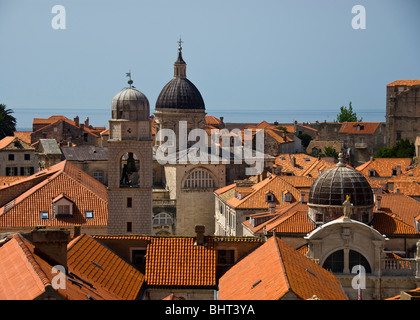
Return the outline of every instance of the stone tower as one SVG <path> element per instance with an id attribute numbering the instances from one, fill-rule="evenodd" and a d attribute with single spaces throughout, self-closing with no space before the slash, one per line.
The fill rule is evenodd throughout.
<path id="1" fill-rule="evenodd" d="M 142 234 L 151 234 L 152 224 L 152 189 L 153 145 L 149 102 L 146 96 L 132 86 L 133 80 L 129 80 L 130 87 L 124 89 L 117 94 L 112 101 L 112 118 L 109 122 L 110 134 L 108 142 L 108 234 L 125 234 L 129 233 Z"/>
<path id="2" fill-rule="evenodd" d="M 393 147 L 400 139 L 407 139 L 414 143 L 420 131 L 420 80 L 397 80 L 388 84 L 386 88 L 386 93 L 387 97 L 386 102 L 386 113 L 387 143 L 388 147 Z"/>

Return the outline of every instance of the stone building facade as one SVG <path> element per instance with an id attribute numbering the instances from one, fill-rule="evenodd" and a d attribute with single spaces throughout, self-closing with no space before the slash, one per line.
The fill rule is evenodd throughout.
<path id="1" fill-rule="evenodd" d="M 387 85 L 386 90 L 386 121 L 387 135 L 386 133 L 388 147 L 393 147 L 400 139 L 407 139 L 414 143 L 417 135 L 420 131 L 420 80 L 397 80 Z"/>
<path id="2" fill-rule="evenodd" d="M 13 136 L 9 136 L 0 140 L 0 176 L 28 176 L 33 174 L 38 171 L 38 161 L 37 156 L 35 152 L 35 148 L 29 144 L 18 138 Z"/>

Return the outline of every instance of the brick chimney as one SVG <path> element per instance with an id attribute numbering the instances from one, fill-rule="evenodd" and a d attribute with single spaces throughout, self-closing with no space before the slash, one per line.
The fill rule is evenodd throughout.
<path id="1" fill-rule="evenodd" d="M 31 232 L 31 241 L 34 246 L 34 253 L 42 258 L 52 265 L 62 265 L 67 271 L 67 245 L 70 240 L 70 232 L 66 230 L 60 230 L 36 229 Z"/>
<path id="2" fill-rule="evenodd" d="M 305 192 L 303 191 L 301 191 L 300 198 L 300 203 L 303 204 L 305 203 Z"/>
<path id="3" fill-rule="evenodd" d="M 79 127 L 79 116 L 77 116 L 74 118 L 75 126 L 78 127 Z"/>
<path id="4" fill-rule="evenodd" d="M 204 245 L 204 240 L 205 226 L 201 225 L 197 225 L 196 227 L 195 225 L 196 239 L 196 245 L 200 245 L 200 246 Z"/>
<path id="5" fill-rule="evenodd" d="M 378 195 L 376 195 L 375 198 L 376 202 L 376 206 L 375 208 L 378 212 L 381 208 L 381 202 L 382 196 Z"/>

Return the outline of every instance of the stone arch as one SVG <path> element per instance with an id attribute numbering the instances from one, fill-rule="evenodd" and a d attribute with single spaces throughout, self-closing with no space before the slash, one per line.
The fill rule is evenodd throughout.
<path id="1" fill-rule="evenodd" d="M 360 252 L 359 248 L 342 247 L 338 247 L 325 254 L 324 258 L 320 261 L 320 265 L 324 268 L 333 272 L 334 273 L 347 273 L 351 272 L 353 267 L 357 265 L 362 265 L 365 269 L 365 273 L 371 273 L 373 269 L 373 264 L 366 255 Z"/>
<path id="2" fill-rule="evenodd" d="M 120 187 L 140 187 L 140 178 L 141 174 L 142 158 L 141 154 L 134 150 L 130 149 L 126 149 L 118 153 L 116 157 L 118 164 Z"/>
<path id="3" fill-rule="evenodd" d="M 164 211 L 154 215 L 153 220 L 153 226 L 168 226 L 173 225 L 174 221 L 174 219 L 171 214 Z"/>
<path id="4" fill-rule="evenodd" d="M 216 178 L 213 172 L 205 167 L 199 166 L 201 167 L 196 167 L 189 170 L 185 173 L 181 182 L 182 189 L 202 189 L 213 188 L 211 189 L 217 188 Z"/>

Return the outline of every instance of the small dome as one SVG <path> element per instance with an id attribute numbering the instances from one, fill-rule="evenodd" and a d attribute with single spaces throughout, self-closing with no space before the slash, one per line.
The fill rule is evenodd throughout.
<path id="1" fill-rule="evenodd" d="M 146 96 L 141 92 L 135 89 L 130 87 L 124 89 L 117 94 L 115 96 L 112 101 L 112 119 L 121 119 L 133 121 L 144 121 L 149 120 L 150 113 L 150 109 L 149 102 Z"/>
<path id="2" fill-rule="evenodd" d="M 166 84 L 159 95 L 156 104 L 156 109 L 201 109 L 205 110 L 205 105 L 202 97 L 199 91 L 192 82 L 185 78 L 174 78 Z"/>
<path id="3" fill-rule="evenodd" d="M 309 195 L 308 204 L 317 205 L 342 206 L 348 194 L 353 206 L 374 206 L 373 193 L 370 185 L 362 174 L 355 170 L 347 167 L 340 161 L 336 166 L 327 170 L 319 175 L 310 188 Z"/>

